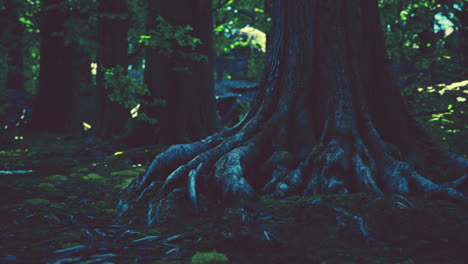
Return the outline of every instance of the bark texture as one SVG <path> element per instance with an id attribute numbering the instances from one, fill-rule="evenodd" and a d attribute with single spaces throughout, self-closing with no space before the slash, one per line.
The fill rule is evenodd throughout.
<path id="1" fill-rule="evenodd" d="M 160 53 L 159 48 L 146 48 L 145 82 L 151 94 L 151 99 L 156 98 L 164 100 L 165 104 L 161 106 L 152 107 L 151 113 L 155 115 L 158 122 L 158 127 L 156 135 L 149 129 L 140 129 L 138 138 L 143 138 L 149 141 L 156 141 L 162 144 L 172 144 L 186 142 L 190 140 L 198 140 L 215 132 L 218 127 L 214 96 L 213 61 L 212 18 L 210 13 L 211 5 L 211 0 L 177 0 L 173 1 L 148 1 L 149 12 L 147 19 L 147 30 L 158 30 L 157 16 L 161 16 L 173 26 L 185 26 L 189 25 L 194 29 L 188 33 L 202 42 L 195 50 L 177 45 L 175 40 L 171 40 L 172 49 L 189 54 L 195 52 L 206 56 L 207 61 L 196 61 L 190 58 L 186 58 L 176 55 L 167 56 Z"/>
<path id="2" fill-rule="evenodd" d="M 257 102 L 237 125 L 192 144 L 176 145 L 156 157 L 145 175 L 136 179 L 127 187 L 120 204 L 123 214 L 142 207 L 146 210 L 148 225 L 156 222 L 166 195 L 183 187 L 197 211 L 202 196 L 225 204 L 229 202 L 247 202 L 261 194 L 279 198 L 292 194 L 311 195 L 326 193 L 343 193 L 366 192 L 378 194 L 388 193 L 407 194 L 414 191 L 466 202 L 465 196 L 451 188 L 442 187 L 424 178 L 414 169 L 422 150 L 418 142 L 424 138 L 408 114 L 399 91 L 390 78 L 390 71 L 385 56 L 385 50 L 376 1 L 314 1 L 302 0 L 292 1 L 274 0 L 271 6 L 273 21 L 267 54 L 267 60 L 262 93 Z"/>
<path id="3" fill-rule="evenodd" d="M 31 122 L 31 127 L 36 130 L 54 132 L 63 132 L 75 126 L 74 111 L 75 107 L 74 102 L 74 97 L 77 91 L 74 91 L 72 61 L 73 48 L 65 43 L 64 30 L 65 32 L 65 23 L 69 17 L 69 13 L 60 9 L 61 0 L 46 0 L 42 2 L 42 10 L 40 28 L 40 35 L 41 39 L 40 48 L 40 58 L 39 87 Z"/>
<path id="4" fill-rule="evenodd" d="M 127 34 L 129 27 L 129 20 L 126 0 L 99 0 L 99 11 L 102 16 L 99 21 L 99 38 L 98 61 L 97 84 L 97 95 L 98 117 L 97 134 L 104 138 L 122 135 L 129 117 L 129 111 L 124 107 L 116 102 L 112 102 L 107 96 L 112 92 L 112 87 L 106 89 L 104 86 L 104 70 L 114 68 L 120 65 L 124 70 L 123 74 L 126 74 L 128 65 L 128 43 Z"/>
<path id="5" fill-rule="evenodd" d="M 13 89 L 19 91 L 24 91 L 23 55 L 23 47 L 22 42 L 23 40 L 24 28 L 19 19 L 19 8 L 21 3 L 17 0 L 7 0 L 4 4 L 4 9 L 0 13 L 2 17 L 0 21 L 2 25 L 0 28 L 2 31 L 1 35 L 3 44 L 1 48 L 5 49 L 8 57 L 8 72 L 6 82 L 7 89 Z"/>

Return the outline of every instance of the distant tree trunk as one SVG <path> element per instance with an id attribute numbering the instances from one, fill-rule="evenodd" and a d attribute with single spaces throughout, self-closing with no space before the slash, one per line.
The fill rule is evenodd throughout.
<path id="1" fill-rule="evenodd" d="M 61 132 L 68 131 L 77 126 L 74 117 L 74 97 L 77 91 L 73 91 L 73 76 L 72 59 L 71 55 L 73 51 L 71 46 L 65 44 L 64 32 L 65 23 L 69 17 L 69 13 L 60 9 L 59 4 L 64 1 L 58 0 L 44 0 L 42 3 L 42 10 L 40 26 L 40 58 L 39 87 L 37 96 L 32 115 L 31 128 L 35 130 L 53 132 Z"/>
<path id="2" fill-rule="evenodd" d="M 175 145 L 156 157 L 145 175 L 137 178 L 128 186 L 120 204 L 123 213 L 137 213 L 136 208 L 146 208 L 148 224 L 154 224 L 157 219 L 161 203 L 165 201 L 168 193 L 181 186 L 186 186 L 186 195 L 197 209 L 200 201 L 215 201 L 222 206 L 252 199 L 260 195 L 279 197 L 298 194 L 311 195 L 326 193 L 343 193 L 366 192 L 377 194 L 390 193 L 407 194 L 411 192 L 420 192 L 430 196 L 436 195 L 466 202 L 465 196 L 451 188 L 442 187 L 423 177 L 414 167 L 420 162 L 427 166 L 437 161 L 425 159 L 426 149 L 417 142 L 427 142 L 407 112 L 400 94 L 390 77 L 390 70 L 385 55 L 383 36 L 380 26 L 377 1 L 358 0 L 354 1 L 336 0 L 299 0 L 293 1 L 273 0 L 271 8 L 273 22 L 268 50 L 262 95 L 239 124 L 198 142 L 182 145 Z M 161 178 L 166 177 L 164 184 L 158 184 Z"/>
<path id="3" fill-rule="evenodd" d="M 126 123 L 129 117 L 129 113 L 124 106 L 110 100 L 108 96 L 112 91 L 113 87 L 104 88 L 104 70 L 121 66 L 124 70 L 123 74 L 127 74 L 128 60 L 128 43 L 127 34 L 129 27 L 127 4 L 127 0 L 99 0 L 99 12 L 102 16 L 99 21 L 99 42 L 100 46 L 98 52 L 97 90 L 98 117 L 97 132 L 98 135 L 105 138 L 112 136 L 118 136 L 123 134 Z"/>
<path id="4" fill-rule="evenodd" d="M 6 87 L 9 89 L 14 89 L 20 91 L 24 91 L 23 55 L 23 49 L 22 40 L 24 32 L 24 28 L 19 20 L 19 0 L 5 0 L 5 9 L 1 12 L 3 17 L 2 22 L 4 30 L 2 30 L 2 40 L 5 41 L 8 57 L 8 73 L 6 83 Z"/>
<path id="5" fill-rule="evenodd" d="M 216 113 L 214 97 L 213 60 L 212 19 L 210 12 L 211 6 L 211 0 L 177 0 L 173 1 L 149 1 L 148 29 L 157 29 L 156 17 L 161 16 L 171 24 L 184 26 L 189 25 L 194 29 L 189 33 L 203 42 L 195 51 L 188 49 L 181 49 L 185 52 L 198 52 L 208 57 L 208 61 L 197 62 L 188 58 L 174 58 L 161 55 L 157 49 L 147 48 L 146 55 L 145 82 L 153 97 L 165 100 L 166 104 L 157 111 L 157 118 L 159 122 L 159 132 L 157 136 L 157 142 L 165 144 L 172 144 L 205 137 L 214 132 L 217 128 Z M 175 49 L 181 48 L 175 45 Z"/>

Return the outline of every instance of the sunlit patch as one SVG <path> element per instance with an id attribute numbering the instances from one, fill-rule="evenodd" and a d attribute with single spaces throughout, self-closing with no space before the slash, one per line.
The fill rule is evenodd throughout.
<path id="1" fill-rule="evenodd" d="M 258 46 L 262 52 L 266 52 L 266 33 L 263 32 L 255 28 L 248 26 L 245 27 L 238 30 L 248 36 L 249 36 L 249 41 L 251 41 L 254 46 Z"/>
<path id="2" fill-rule="evenodd" d="M 132 118 L 136 118 L 138 116 L 138 112 L 140 108 L 141 105 L 139 104 L 138 103 L 135 107 L 130 110 L 130 113 Z"/>
<path id="3" fill-rule="evenodd" d="M 92 127 L 91 125 L 85 122 L 82 122 L 83 126 L 83 130 L 86 131 L 90 130 Z"/>
<path id="4" fill-rule="evenodd" d="M 421 92 L 425 90 L 423 88 L 419 88 L 418 87 L 417 91 Z"/>
<path id="5" fill-rule="evenodd" d="M 97 73 L 97 63 L 91 63 L 91 73 L 92 75 L 96 75 Z"/>
<path id="6" fill-rule="evenodd" d="M 125 152 L 122 152 L 118 151 L 120 152 L 115 152 L 113 155 L 115 156 L 123 154 Z"/>
<path id="7" fill-rule="evenodd" d="M 455 99 L 459 102 L 465 102 L 466 100 L 466 98 L 462 97 L 458 97 Z"/>

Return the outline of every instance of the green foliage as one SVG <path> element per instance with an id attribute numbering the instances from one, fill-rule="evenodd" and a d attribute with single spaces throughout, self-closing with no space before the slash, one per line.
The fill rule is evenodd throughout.
<path id="1" fill-rule="evenodd" d="M 228 262 L 228 258 L 223 254 L 213 251 L 211 252 L 197 252 L 192 258 L 192 264 L 219 264 L 226 263 Z"/>
<path id="2" fill-rule="evenodd" d="M 459 37 L 463 34 L 450 34 L 454 31 L 466 30 L 466 25 L 460 23 L 461 8 L 468 3 L 463 0 L 436 1 L 430 0 L 380 0 L 379 4 L 383 29 L 386 37 L 387 53 L 393 64 L 405 64 L 410 66 L 399 80 L 407 81 L 401 91 L 407 99 L 411 112 L 415 114 L 421 126 L 446 149 L 465 156 L 468 145 L 466 132 L 466 104 L 463 100 L 466 96 L 466 84 L 460 81 L 465 80 L 468 69 L 463 67 L 463 56 L 460 56 L 461 46 L 465 40 Z"/>
<path id="3" fill-rule="evenodd" d="M 108 96 L 108 97 L 112 102 L 116 102 L 122 105 L 129 110 L 136 106 L 140 101 L 142 96 L 150 94 L 145 84 L 139 82 L 126 74 L 122 66 L 119 65 L 114 68 L 103 69 L 104 73 L 104 88 L 110 90 Z"/>
<path id="4" fill-rule="evenodd" d="M 174 58 L 175 59 L 188 59 L 196 61 L 207 61 L 207 56 L 196 51 L 196 48 L 202 43 L 200 39 L 192 36 L 189 33 L 194 29 L 188 25 L 184 26 L 172 25 L 162 17 L 158 16 L 156 20 L 157 25 L 155 30 L 151 30 L 146 34 L 140 36 L 139 41 L 140 44 L 150 47 L 153 49 L 157 49 L 159 53 L 165 56 Z"/>
<path id="5" fill-rule="evenodd" d="M 413 94 L 416 88 L 422 85 L 429 85 L 435 82 L 450 82 L 462 79 L 467 70 L 460 66 L 460 57 L 455 55 L 458 51 L 455 48 L 460 39 L 452 35 L 447 35 L 452 31 L 465 25 L 460 25 L 456 16 L 458 13 L 457 6 L 463 6 L 465 1 L 461 0 L 455 0 L 445 1 L 442 5 L 440 2 L 431 0 L 413 0 L 409 1 L 397 0 L 384 1 L 380 0 L 379 4 L 381 12 L 381 17 L 383 29 L 385 33 L 388 57 L 394 62 L 400 62 L 402 61 L 413 62 L 415 68 L 410 75 L 404 76 L 411 84 L 404 88 L 403 93 L 407 95 Z"/>
<path id="6" fill-rule="evenodd" d="M 263 0 L 229 0 L 222 7 L 218 8 L 214 14 L 214 33 L 215 51 L 218 56 L 231 50 L 239 46 L 248 46 L 252 44 L 258 45 L 250 40 L 244 40 L 240 37 L 233 38 L 241 28 L 248 26 L 255 28 L 263 32 L 268 32 L 270 25 L 270 17 L 265 13 Z M 222 1 L 218 2 L 214 1 L 215 9 Z"/>
<path id="7" fill-rule="evenodd" d="M 214 8 L 216 8 L 216 12 L 214 12 L 214 47 L 216 56 L 227 56 L 233 49 L 240 48 L 250 48 L 251 50 L 248 62 L 248 70 L 245 78 L 251 80 L 258 80 L 263 72 L 264 64 L 264 54 L 266 50 L 266 36 L 265 32 L 269 31 L 271 19 L 265 11 L 264 0 L 232 0 L 226 2 L 222 1 L 214 2 Z M 231 79 L 229 75 L 222 77 L 222 79 Z"/>
<path id="8" fill-rule="evenodd" d="M 139 110 L 142 98 L 150 94 L 145 84 L 139 82 L 133 78 L 125 74 L 125 72 L 122 66 L 117 66 L 114 68 L 103 69 L 104 73 L 104 88 L 109 90 L 108 97 L 110 101 L 115 102 L 123 106 L 131 112 L 132 117 L 136 117 L 140 120 L 147 122 L 151 124 L 156 124 L 157 120 L 140 111 Z M 152 100 L 152 105 L 164 106 L 166 101 L 156 98 Z"/>
<path id="9" fill-rule="evenodd" d="M 417 115 L 417 119 L 423 128 L 431 134 L 437 141 L 442 143 L 441 146 L 445 149 L 463 155 L 468 155 L 466 151 L 468 148 L 468 138 L 466 134 L 468 130 L 468 125 L 466 122 L 466 111 L 467 113 L 466 101 L 468 90 L 468 80 L 457 82 L 450 84 L 441 84 L 418 89 L 416 95 L 416 99 L 418 103 L 413 105 L 414 111 Z"/>

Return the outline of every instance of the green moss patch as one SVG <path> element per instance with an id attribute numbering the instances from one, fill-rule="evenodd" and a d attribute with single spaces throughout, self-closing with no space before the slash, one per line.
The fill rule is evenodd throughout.
<path id="1" fill-rule="evenodd" d="M 50 204 L 50 201 L 46 199 L 36 198 L 28 200 L 25 201 L 26 206 L 27 205 L 34 206 L 45 206 Z"/>
<path id="2" fill-rule="evenodd" d="M 100 182 L 104 181 L 104 178 L 103 177 L 99 175 L 94 173 L 90 173 L 90 174 L 85 175 L 81 177 L 83 179 L 87 181 L 96 181 Z"/>
<path id="3" fill-rule="evenodd" d="M 192 258 L 192 264 L 217 264 L 226 263 L 229 261 L 227 257 L 223 254 L 213 251 L 211 252 L 197 252 Z"/>
<path id="4" fill-rule="evenodd" d="M 54 185 L 50 183 L 42 183 L 37 186 L 40 188 L 47 189 L 51 189 L 55 188 L 55 185 Z"/>
<path id="5" fill-rule="evenodd" d="M 123 189 L 125 189 L 130 183 L 134 178 L 128 178 L 126 179 L 121 183 L 117 185 L 114 186 L 114 188 Z"/>
<path id="6" fill-rule="evenodd" d="M 121 171 L 116 171 L 111 173 L 110 175 L 116 177 L 135 177 L 141 175 L 142 173 L 136 170 L 123 170 Z"/>
<path id="7" fill-rule="evenodd" d="M 74 172 L 79 173 L 89 173 L 90 171 L 90 169 L 86 167 L 76 167 L 72 169 Z"/>
<path id="8" fill-rule="evenodd" d="M 52 175 L 45 178 L 46 181 L 56 182 L 60 181 L 64 182 L 68 180 L 68 177 L 64 175 L 56 174 L 54 175 Z"/>

